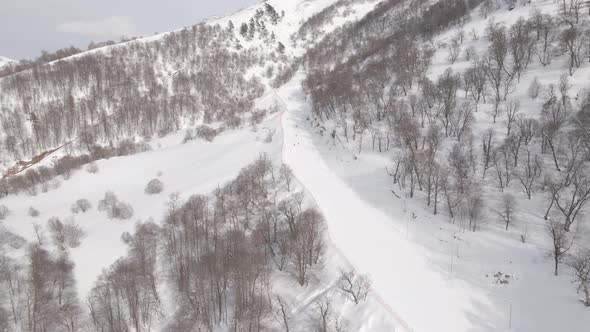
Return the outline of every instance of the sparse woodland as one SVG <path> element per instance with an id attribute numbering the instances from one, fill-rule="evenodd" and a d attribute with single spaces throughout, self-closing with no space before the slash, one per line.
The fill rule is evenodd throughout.
<path id="1" fill-rule="evenodd" d="M 138 222 L 133 233 L 124 233 L 120 239 L 128 246 L 127 255 L 119 259 L 99 276 L 87 299 L 78 298 L 72 271 L 74 267 L 68 253 L 83 241 L 84 231 L 71 220 L 63 222 L 56 218 L 50 218 L 46 225 L 36 225 L 37 241 L 27 244 L 24 239 L 0 227 L 3 246 L 26 250 L 27 261 L 17 261 L 5 254 L 1 256 L 3 300 L 0 304 L 1 322 L 6 330 L 21 329 L 33 331 L 78 331 L 85 328 L 100 331 L 148 331 L 157 328 L 172 331 L 196 329 L 213 330 L 215 326 L 224 326 L 233 331 L 257 331 L 269 329 L 279 317 L 283 326 L 289 326 L 289 315 L 285 310 L 286 302 L 274 293 L 270 279 L 272 274 L 283 274 L 291 277 L 295 284 L 304 287 L 320 269 L 325 243 L 325 223 L 322 216 L 298 190 L 288 167 L 275 168 L 263 154 L 255 163 L 244 168 L 234 180 L 208 195 L 196 195 L 185 198 L 171 194 L 165 219 L 159 224 L 152 221 Z M 365 277 L 342 271 L 341 291 L 357 304 L 366 299 L 371 284 Z M 108 211 L 109 218 L 126 218 L 115 193 L 107 193 L 97 208 Z M 172 294 L 175 301 L 174 312 L 165 312 L 162 295 Z M 83 213 L 92 207 L 87 200 L 80 199 L 72 207 L 72 211 Z M 313 322 L 324 324 L 331 331 L 334 322 L 314 318 Z M 333 316 L 330 309 L 321 307 L 323 315 Z"/>
<path id="2" fill-rule="evenodd" d="M 446 214 L 452 223 L 458 222 L 471 232 L 479 230 L 482 222 L 498 222 L 508 230 L 514 222 L 519 199 L 541 201 L 547 237 L 553 245 L 550 254 L 554 263 L 553 273 L 558 275 L 561 263 L 572 261 L 578 272 L 577 282 L 587 304 L 588 283 L 580 273 L 586 271 L 583 263 L 588 244 L 576 240 L 576 234 L 584 222 L 584 214 L 590 195 L 590 138 L 589 134 L 590 83 L 572 94 L 570 79 L 574 73 L 590 61 L 590 21 L 581 1 L 558 1 L 552 14 L 534 12 L 510 25 L 490 21 L 483 35 L 463 28 L 471 19 L 482 18 L 505 5 L 500 1 L 462 1 L 446 0 L 434 3 L 411 1 L 384 1 L 358 22 L 341 27 L 326 37 L 300 60 L 308 73 L 303 85 L 312 103 L 315 121 L 322 124 L 322 134 L 330 137 L 334 143 L 353 147 L 359 155 L 365 149 L 391 154 L 394 160 L 387 170 L 392 180 L 395 195 L 403 194 L 422 201 L 435 214 Z M 515 98 L 514 90 L 527 81 L 521 79 L 531 67 L 561 69 L 562 75 L 556 80 L 542 85 L 536 77 L 526 87 L 529 96 Z M 300 29 L 299 38 L 313 35 L 336 12 L 329 7 Z M 436 52 L 447 52 L 448 69 L 433 77 L 430 73 Z M 444 43 L 434 40 L 450 26 L 457 32 Z M 469 67 L 456 72 L 450 67 L 459 59 L 468 61 Z M 464 46 L 468 40 L 484 43 L 485 49 Z M 489 203 L 489 196 L 496 196 L 500 202 L 497 206 Z M 490 210 L 496 218 L 483 218 Z M 526 242 L 526 232 L 520 238 Z"/>
<path id="3" fill-rule="evenodd" d="M 82 151 L 89 152 L 96 148 L 111 145 L 128 138 L 162 136 L 192 124 L 217 122 L 232 128 L 244 124 L 253 110 L 253 100 L 263 94 L 265 88 L 259 76 L 247 77 L 246 73 L 249 68 L 271 61 L 280 65 L 284 47 L 268 29 L 279 23 L 282 17 L 271 5 L 257 11 L 250 21 L 240 28 L 230 21 L 227 26 L 200 24 L 169 33 L 152 41 L 134 40 L 86 53 L 74 55 L 80 51 L 66 50 L 55 55 L 43 54 L 33 65 L 22 64 L 13 68 L 14 73 L 0 74 L 0 163 L 8 166 L 15 161 L 27 159 L 76 139 L 73 146 Z M 260 41 L 262 46 L 244 48 L 239 41 L 249 42 Z M 269 66 L 270 76 L 273 67 Z"/>

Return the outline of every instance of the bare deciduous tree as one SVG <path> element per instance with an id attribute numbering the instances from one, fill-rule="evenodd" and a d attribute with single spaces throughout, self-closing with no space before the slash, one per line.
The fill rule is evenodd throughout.
<path id="1" fill-rule="evenodd" d="M 547 231 L 552 240 L 552 249 L 551 253 L 554 260 L 554 275 L 557 276 L 558 272 L 559 263 L 565 258 L 567 253 L 570 249 L 573 243 L 573 236 L 570 237 L 569 233 L 564 229 L 564 224 L 556 220 L 550 220 L 547 226 Z"/>
<path id="2" fill-rule="evenodd" d="M 535 185 L 535 180 L 540 177 L 542 170 L 542 164 L 540 160 L 536 154 L 533 158 L 531 155 L 531 151 L 528 148 L 524 150 L 526 154 L 524 159 L 525 163 L 520 169 L 516 171 L 516 175 L 521 185 L 523 192 L 528 196 L 526 197 L 530 200 L 534 191 Z"/>
<path id="3" fill-rule="evenodd" d="M 500 217 L 502 221 L 505 225 L 505 229 L 508 230 L 509 226 L 513 223 L 514 216 L 514 212 L 516 208 L 516 201 L 512 195 L 508 194 L 503 194 L 502 200 L 498 209 L 493 211 Z"/>
<path id="4" fill-rule="evenodd" d="M 283 163 L 280 167 L 279 172 L 280 179 L 284 182 L 286 186 L 288 191 L 291 191 L 292 182 L 294 177 L 293 173 L 291 169 L 288 165 L 284 164 Z"/>
<path id="5" fill-rule="evenodd" d="M 465 213 L 469 221 L 469 229 L 474 232 L 477 230 L 480 221 L 483 216 L 484 207 L 484 202 L 479 191 L 474 191 L 467 196 L 465 203 Z"/>
<path id="6" fill-rule="evenodd" d="M 366 299 L 370 290 L 371 284 L 370 280 L 366 276 L 358 275 L 353 271 L 347 272 L 343 270 L 340 270 L 340 278 L 338 283 L 338 287 L 342 293 L 343 293 L 356 304 Z"/>
<path id="7" fill-rule="evenodd" d="M 586 307 L 590 307 L 590 250 L 583 250 L 572 255 L 567 264 L 573 268 L 575 277 L 574 281 L 578 286 L 577 291 L 583 295 L 582 301 Z"/>

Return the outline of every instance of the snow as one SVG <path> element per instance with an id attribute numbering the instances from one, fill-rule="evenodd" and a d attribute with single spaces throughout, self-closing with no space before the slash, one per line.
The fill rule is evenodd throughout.
<path id="1" fill-rule="evenodd" d="M 6 57 L 0 56 L 0 68 L 11 63 L 16 62 L 16 61 Z"/>
<path id="2" fill-rule="evenodd" d="M 184 199 L 194 193 L 206 194 L 237 175 L 238 170 L 266 152 L 274 163 L 283 162 L 291 166 L 298 181 L 326 217 L 330 243 L 325 256 L 324 273 L 313 287 L 301 288 L 292 279 L 280 274 L 273 276 L 273 290 L 298 305 L 292 308 L 298 330 L 305 331 L 305 316 L 296 316 L 332 286 L 337 277 L 337 267 L 351 267 L 370 276 L 373 282 L 373 293 L 366 304 L 356 306 L 337 296 L 337 305 L 352 331 L 502 331 L 587 331 L 590 324 L 590 313 L 579 303 L 567 267 L 563 266 L 561 276 L 553 276 L 542 216 L 543 196 L 538 194 L 530 201 L 519 198 L 518 223 L 511 231 L 503 231 L 490 210 L 481 231 L 474 233 L 466 231 L 462 220 L 449 221 L 447 215 L 434 216 L 419 196 L 413 199 L 396 197 L 390 190 L 394 187 L 384 168 L 391 166 L 390 154 L 372 152 L 368 146 L 359 154 L 355 143 L 343 144 L 319 133 L 301 87 L 305 72 L 299 72 L 294 79 L 276 91 L 271 91 L 259 100 L 259 104 L 280 101 L 283 112 L 273 114 L 256 129 L 246 128 L 224 132 L 211 143 L 196 141 L 181 144 L 184 133 L 180 132 L 149 142 L 155 150 L 135 155 L 98 161 L 99 173 L 90 174 L 80 170 L 58 188 L 35 196 L 20 195 L 3 198 L 1 202 L 13 211 L 5 223 L 10 230 L 34 240 L 33 223 L 44 224 L 49 217 L 58 216 L 63 219 L 71 215 L 70 206 L 77 198 L 88 198 L 94 206 L 87 214 L 74 215 L 75 220 L 88 233 L 80 247 L 72 250 L 80 297 L 84 299 L 101 271 L 126 253 L 126 248 L 119 239 L 122 233 L 133 229 L 135 221 L 152 219 L 161 222 L 170 193 L 179 192 Z M 544 0 L 525 7 L 519 5 L 511 12 L 501 9 L 484 19 L 474 14 L 464 28 L 467 35 L 463 50 L 472 45 L 481 53 L 488 45 L 483 31 L 490 20 L 511 23 L 537 9 L 543 12 L 555 11 L 555 2 Z M 287 41 L 304 20 L 337 0 L 293 1 L 269 0 L 270 5 L 288 14 L 274 31 L 279 41 Z M 522 113 L 538 114 L 541 101 L 532 101 L 525 96 L 530 80 L 537 76 L 543 84 L 557 83 L 566 66 L 562 59 L 555 59 L 550 68 L 544 68 L 535 63 L 526 72 L 511 97 L 521 101 Z M 129 221 L 110 220 L 95 208 L 107 190 L 113 190 L 120 199 L 134 206 L 135 214 Z M 452 66 L 447 59 L 447 49 L 441 47 L 437 50 L 429 76 L 434 80 L 449 66 L 459 73 L 469 65 L 462 56 Z M 374 1 L 356 3 L 349 18 L 336 18 L 324 31 L 328 32 L 349 21 L 360 17 L 374 6 Z M 230 19 L 238 26 L 251 18 L 259 4 L 228 16 L 210 19 L 207 23 L 225 25 Z M 586 65 L 571 76 L 572 96 L 587 87 L 590 67 Z M 166 190 L 158 195 L 145 195 L 143 191 L 148 181 L 159 176 Z M 492 125 L 483 110 L 477 114 L 477 130 L 483 130 Z M 448 42 L 458 31 L 453 29 L 434 38 L 434 46 Z M 487 206 L 494 206 L 499 196 L 486 191 Z M 41 216 L 35 219 L 26 214 L 30 205 L 40 210 Z M 259 41 L 241 41 L 246 47 L 263 47 Z M 479 33 L 480 39 L 473 42 L 467 34 L 473 29 Z M 287 51 L 293 56 L 302 55 L 303 49 L 294 48 Z M 272 143 L 264 143 L 268 131 L 273 133 Z M 510 276 L 507 285 L 497 282 L 506 275 Z M 521 243 L 520 234 L 528 235 L 526 243 Z M 163 35 L 140 39 L 147 42 Z M 255 76 L 263 67 L 250 70 Z M 496 129 L 504 127 L 501 117 Z M 0 67 L 6 59 L 0 57 Z M 503 277 L 494 277 L 500 271 Z"/>

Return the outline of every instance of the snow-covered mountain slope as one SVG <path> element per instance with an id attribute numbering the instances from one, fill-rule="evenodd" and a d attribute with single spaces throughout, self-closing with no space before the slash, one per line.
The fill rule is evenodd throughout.
<path id="1" fill-rule="evenodd" d="M 48 231 L 36 229 L 35 224 L 44 227 L 44 221 L 53 217 L 79 225 L 85 234 L 80 246 L 71 250 L 71 255 L 78 294 L 83 299 L 87 298 L 101 273 L 126 254 L 127 246 L 120 238 L 124 232 L 132 233 L 137 223 L 153 220 L 159 223 L 166 216 L 172 194 L 178 193 L 183 200 L 193 195 L 209 193 L 236 177 L 241 168 L 253 162 L 263 153 L 274 163 L 280 165 L 283 148 L 282 113 L 273 113 L 256 128 L 227 131 L 221 134 L 211 143 L 201 140 L 183 143 L 184 133 L 180 132 L 149 142 L 153 150 L 130 156 L 113 158 L 96 162 L 97 172 L 77 171 L 66 180 L 54 180 L 49 191 L 31 196 L 26 194 L 8 196 L 2 199 L 1 204 L 10 208 L 10 213 L 3 222 L 9 230 L 30 240 L 49 237 Z M 350 269 L 350 264 L 345 256 L 328 243 L 320 270 L 314 273 L 314 282 L 308 287 L 300 287 L 287 272 L 274 273 L 272 285 L 276 296 L 280 296 L 285 306 L 289 308 L 289 322 L 293 331 L 308 331 L 316 302 L 334 289 L 339 277 L 339 269 Z M 370 294 L 368 301 L 358 305 L 350 304 L 344 295 L 336 294 L 330 297 L 331 305 L 339 312 L 333 319 L 348 327 L 357 331 L 394 330 L 397 324 L 386 307 Z M 116 194 L 119 200 L 130 205 L 134 211 L 131 220 L 108 219 L 104 211 L 100 211 L 98 202 L 109 190 Z M 171 298 L 165 298 L 164 305 L 167 319 L 155 323 L 163 329 L 174 322 L 174 313 L 177 303 Z M 164 185 L 164 191 L 156 195 L 147 195 L 144 191 L 149 179 L 158 178 Z M 87 199 L 92 205 L 88 212 L 73 214 L 71 207 L 78 199 Z M 260 101 L 272 102 L 276 96 L 271 92 Z M 38 212 L 34 215 L 30 214 L 31 207 Z M 278 324 L 272 320 L 271 326 Z"/>
<path id="2" fill-rule="evenodd" d="M 4 57 L 0 56 L 0 67 L 2 67 L 11 63 L 15 62 L 14 60 Z"/>
<path id="3" fill-rule="evenodd" d="M 333 33 L 308 54 L 307 72 L 300 73 L 281 93 L 292 111 L 286 121 L 293 132 L 287 134 L 288 162 L 325 212 L 333 240 L 360 270 L 372 275 L 379 293 L 411 328 L 421 331 L 556 331 L 586 331 L 590 325 L 590 315 L 576 293 L 585 301 L 584 291 L 570 263 L 588 250 L 590 224 L 581 218 L 569 234 L 563 230 L 566 217 L 554 209 L 546 216 L 554 203 L 547 187 L 563 181 L 578 152 L 585 156 L 576 161 L 584 175 L 568 196 L 579 190 L 586 192 L 588 150 L 574 143 L 575 132 L 587 133 L 587 123 L 581 120 L 588 104 L 589 69 L 588 61 L 575 65 L 563 42 L 574 29 L 580 38 L 574 43 L 588 42 L 588 19 L 576 18 L 575 9 L 561 7 L 548 0 L 510 6 L 491 0 L 467 9 L 467 16 L 448 21 L 440 13 L 454 6 L 412 8 L 394 1 L 385 3 L 362 22 Z M 483 72 L 485 101 L 473 102 L 470 87 L 474 66 L 494 65 L 493 51 L 506 55 L 506 70 L 500 74 L 498 107 L 494 109 L 493 72 Z M 507 161 L 509 185 L 497 178 L 507 179 L 506 171 L 494 169 L 495 159 L 485 164 L 486 149 L 499 153 L 515 139 L 505 132 L 510 122 L 525 135 L 526 123 L 533 124 L 533 141 L 514 140 L 523 150 L 514 152 L 518 164 Z M 450 133 L 444 135 L 444 78 L 454 75 L 457 83 L 457 101 L 451 109 L 471 109 L 473 116 L 449 125 Z M 548 62 L 534 33 L 525 49 L 534 55 L 524 69 L 518 68 L 520 32 L 547 24 L 549 30 Z M 469 169 L 461 176 L 468 184 L 464 194 L 442 193 L 440 185 L 451 191 L 454 169 L 453 146 L 463 147 Z M 425 22 L 410 18 L 403 29 L 413 40 L 409 44 L 390 19 L 397 15 L 406 17 L 424 12 Z M 506 198 L 514 200 L 510 226 L 500 215 Z M 551 108 L 559 85 L 564 87 L 562 113 Z M 558 135 L 550 130 L 551 114 L 565 119 Z M 426 166 L 433 137 L 436 142 L 434 165 Z M 542 93 L 531 98 L 531 82 L 540 82 Z M 492 32 L 509 43 L 494 49 Z M 467 128 L 467 139 L 452 133 L 452 128 Z M 563 192 L 557 196 L 561 206 L 572 206 L 561 188 Z M 561 141 L 554 158 L 547 144 Z M 554 275 L 556 251 L 559 256 L 559 277 Z M 480 197 L 478 210 L 473 216 L 473 197 Z M 580 56 L 587 57 L 588 49 L 579 45 Z M 526 162 L 527 151 L 538 167 Z M 517 102 L 517 114 L 509 113 Z M 299 91 L 303 79 L 305 92 Z M 423 69 L 426 80 L 419 78 Z M 425 24 L 434 21 L 442 25 Z"/>
<path id="4" fill-rule="evenodd" d="M 587 199 L 568 204 L 569 197 L 590 197 L 587 163 L 590 159 L 588 78 L 589 22 L 575 2 L 559 4 L 547 0 L 517 3 L 488 0 L 397 1 L 393 0 L 269 0 L 247 9 L 188 28 L 88 51 L 0 79 L 0 120 L 4 169 L 19 159 L 13 174 L 0 181 L 0 252 L 7 276 L 34 275 L 44 250 L 74 276 L 65 282 L 89 309 L 46 311 L 42 315 L 74 320 L 66 313 L 78 311 L 84 329 L 146 330 L 433 331 L 586 331 L 590 325 L 590 315 L 575 291 L 590 290 L 590 282 L 579 277 L 590 265 L 583 255 L 588 246 L 590 227 L 584 220 Z M 26 300 L 31 284 L 22 280 L 22 288 L 0 289 L 0 298 Z M 59 228 L 52 216 L 86 232 L 79 246 L 63 247 L 76 228 Z M 163 192 L 148 196 L 145 185 L 153 178 L 163 182 Z M 72 203 L 84 197 L 93 205 L 87 213 L 72 210 Z M 26 238 L 31 247 L 21 246 L 6 230 Z M 0 319 L 12 315 L 0 303 Z M 125 307 L 114 320 L 111 309 Z M 133 210 L 131 219 L 107 216 L 128 214 Z M 120 202 L 105 194 L 112 190 Z"/>
<path id="5" fill-rule="evenodd" d="M 171 131 L 138 137 L 125 129 L 117 115 L 84 128 L 80 137 L 54 151 L 71 133 L 46 143 L 51 149 L 27 162 L 18 163 L 20 173 L 6 176 L 1 183 L 0 222 L 2 269 L 18 280 L 36 267 L 33 257 L 48 255 L 47 269 L 59 259 L 67 280 L 52 274 L 47 278 L 57 278 L 64 287 L 57 290 L 61 297 L 65 288 L 68 293 L 68 308 L 49 304 L 55 297 L 37 307 L 52 313 L 41 318 L 15 317 L 15 328 L 37 321 L 51 331 L 64 321 L 79 325 L 72 329 L 99 329 L 111 319 L 102 306 L 108 306 L 120 273 L 135 259 L 133 245 L 153 227 L 169 228 L 176 203 L 195 198 L 194 194 L 205 195 L 211 204 L 212 220 L 217 220 L 220 190 L 240 191 L 227 186 L 264 152 L 276 167 L 282 163 L 283 139 L 280 100 L 267 84 L 274 75 L 266 75 L 267 65 L 287 66 L 293 55 L 304 53 L 302 49 L 291 50 L 286 39 L 285 55 L 273 57 L 277 50 L 256 33 L 255 37 L 237 34 L 219 49 L 206 56 L 220 58 L 234 52 L 232 61 L 240 67 L 240 58 L 247 64 L 231 74 L 238 81 L 224 80 L 225 85 L 249 83 L 263 87 L 268 92 L 258 91 L 245 98 L 254 112 L 237 114 L 239 125 L 230 125 L 221 119 L 205 119 L 201 116 L 180 116 Z M 264 324 L 265 329 L 300 331 L 323 328 L 345 328 L 357 331 L 393 331 L 400 327 L 389 307 L 369 289 L 362 272 L 353 270 L 346 256 L 334 248 L 327 237 L 316 263 L 305 262 L 304 270 L 311 270 L 303 277 L 294 278 L 298 273 L 286 251 L 292 249 L 277 244 L 277 222 L 296 217 L 292 209 L 301 211 L 302 205 L 281 208 L 279 201 L 297 200 L 304 196 L 297 193 L 285 198 L 285 188 L 280 188 L 281 195 L 264 202 L 263 211 L 270 210 L 274 219 L 274 241 L 269 246 L 272 254 L 264 247 L 265 259 L 272 273 L 254 277 L 259 284 L 269 286 L 261 303 L 262 316 L 253 324 Z M 180 30 L 177 35 L 167 34 L 84 52 L 38 68 L 2 78 L 5 88 L 23 77 L 48 84 L 58 72 L 72 70 L 77 78 L 66 82 L 74 92 L 62 103 L 53 99 L 61 92 L 43 87 L 32 93 L 60 108 L 69 103 L 71 111 L 87 110 L 88 93 L 93 94 L 106 82 L 100 81 L 100 71 L 110 69 L 101 61 L 120 57 L 121 61 L 132 63 L 161 46 L 157 41 L 164 39 L 185 38 L 188 30 Z M 185 300 L 175 293 L 172 272 L 166 269 L 164 244 L 152 247 L 162 262 L 150 276 L 151 292 L 142 293 L 144 304 L 139 310 L 150 318 L 140 323 L 133 317 L 132 300 L 124 300 L 121 294 L 115 299 L 130 305 L 117 315 L 119 323 L 139 329 L 183 330 L 184 319 L 195 319 L 195 327 L 207 320 L 204 316 L 194 316 L 182 306 Z M 289 11 L 273 30 L 277 39 L 290 37 L 308 17 L 336 1 L 294 1 L 283 4 Z M 2 122 L 4 139 L 22 130 L 39 131 L 41 112 L 21 113 L 22 109 L 12 107 L 21 96 L 4 97 Z M 178 81 L 169 82 L 161 75 L 183 76 L 182 59 L 158 57 L 151 67 L 140 70 L 145 74 L 156 72 L 158 84 L 167 91 L 156 93 L 186 96 L 202 93 L 179 88 Z M 206 22 L 213 28 L 199 27 L 208 38 L 218 33 L 219 24 L 246 24 L 268 7 L 259 5 L 224 18 Z M 237 220 L 246 235 L 255 238 L 259 231 L 254 218 L 260 212 L 245 210 L 245 220 L 233 204 L 232 226 Z M 234 324 L 250 324 L 250 318 L 230 316 L 239 314 L 231 308 L 206 329 L 232 330 Z M 104 147 L 90 147 L 87 143 L 94 144 L 95 130 L 110 130 L 112 124 L 119 127 Z M 224 307 L 242 304 L 234 298 L 234 284 L 241 280 L 226 276 Z M 82 63 L 97 67 L 96 82 L 78 81 Z M 0 314 L 9 299 L 26 298 L 23 288 L 9 293 L 1 289 Z M 23 236 L 30 245 L 11 248 L 3 241 L 12 233 Z M 101 107 L 103 120 L 118 110 L 118 104 L 103 101 L 89 107 Z M 156 195 L 145 194 L 146 186 L 152 178 L 163 182 L 164 191 Z M 167 121 L 163 104 L 154 108 L 156 122 Z M 79 244 L 56 245 L 81 232 L 85 233 Z M 14 154 L 26 160 L 39 150 L 24 143 L 25 154 Z M 136 152 L 133 144 L 124 138 L 152 146 L 150 151 Z M 229 223 L 214 232 L 224 232 L 223 238 L 233 234 Z M 220 102 L 235 106 L 243 106 L 233 99 Z M 343 274 L 349 278 L 350 284 L 341 286 Z M 312 199 L 306 198 L 304 206 L 316 206 Z M 203 140 L 213 130 L 213 143 Z M 55 113 L 47 113 L 45 119 L 57 119 Z M 199 133 L 203 122 L 208 123 L 204 134 Z M 225 115 L 232 111 L 216 104 Z M 213 37 L 200 43 L 216 43 Z M 156 300 L 149 294 L 158 288 Z M 196 69 L 200 65 L 195 61 L 188 64 Z M 121 93 L 111 87 L 106 93 Z M 302 186 L 294 180 L 291 189 Z M 182 78 L 201 80 L 198 75 Z M 135 152 L 117 154 L 129 148 Z M 114 200 L 114 210 L 107 207 Z M 12 311 L 19 313 L 20 304 Z M 266 53 L 274 59 L 264 59 Z M 137 105 L 138 111 L 147 105 Z M 71 162 L 81 166 L 66 166 Z"/>

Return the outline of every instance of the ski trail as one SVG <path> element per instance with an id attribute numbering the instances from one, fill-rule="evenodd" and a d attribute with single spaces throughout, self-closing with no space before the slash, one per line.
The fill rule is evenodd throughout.
<path id="1" fill-rule="evenodd" d="M 414 330 L 387 302 L 383 300 L 379 293 L 372 291 L 372 296 L 393 318 L 395 322 L 401 326 L 405 332 L 414 332 Z M 286 146 L 285 133 L 284 116 L 289 110 L 287 105 L 279 94 L 275 92 L 277 99 L 281 101 L 283 105 L 279 120 L 280 122 L 282 140 L 281 153 L 281 162 L 284 164 L 291 165 L 286 161 L 285 144 Z M 328 238 L 332 249 L 350 266 L 357 272 L 362 273 L 355 264 L 351 262 L 343 252 L 330 237 L 330 230 L 328 227 Z M 304 182 L 303 182 L 298 178 L 295 172 L 294 176 L 297 181 L 303 188 L 306 194 L 310 196 L 313 201 L 317 203 L 315 198 L 313 192 L 308 189 Z"/>
<path id="2" fill-rule="evenodd" d="M 293 169 L 294 174 L 318 205 L 326 218 L 329 236 L 334 246 L 359 272 L 368 274 L 373 282 L 373 290 L 378 299 L 405 331 L 467 331 L 473 329 L 476 316 L 472 311 L 477 302 L 470 293 L 469 289 L 458 287 L 447 277 L 434 270 L 430 265 L 421 248 L 410 242 L 393 226 L 390 217 L 370 206 L 350 188 L 324 163 L 321 155 L 313 141 L 312 133 L 305 129 L 308 105 L 304 101 L 305 97 L 300 85 L 303 75 L 299 73 L 294 79 L 279 89 L 277 93 L 285 104 L 286 109 L 281 116 L 281 124 L 283 132 L 282 160 Z"/>

